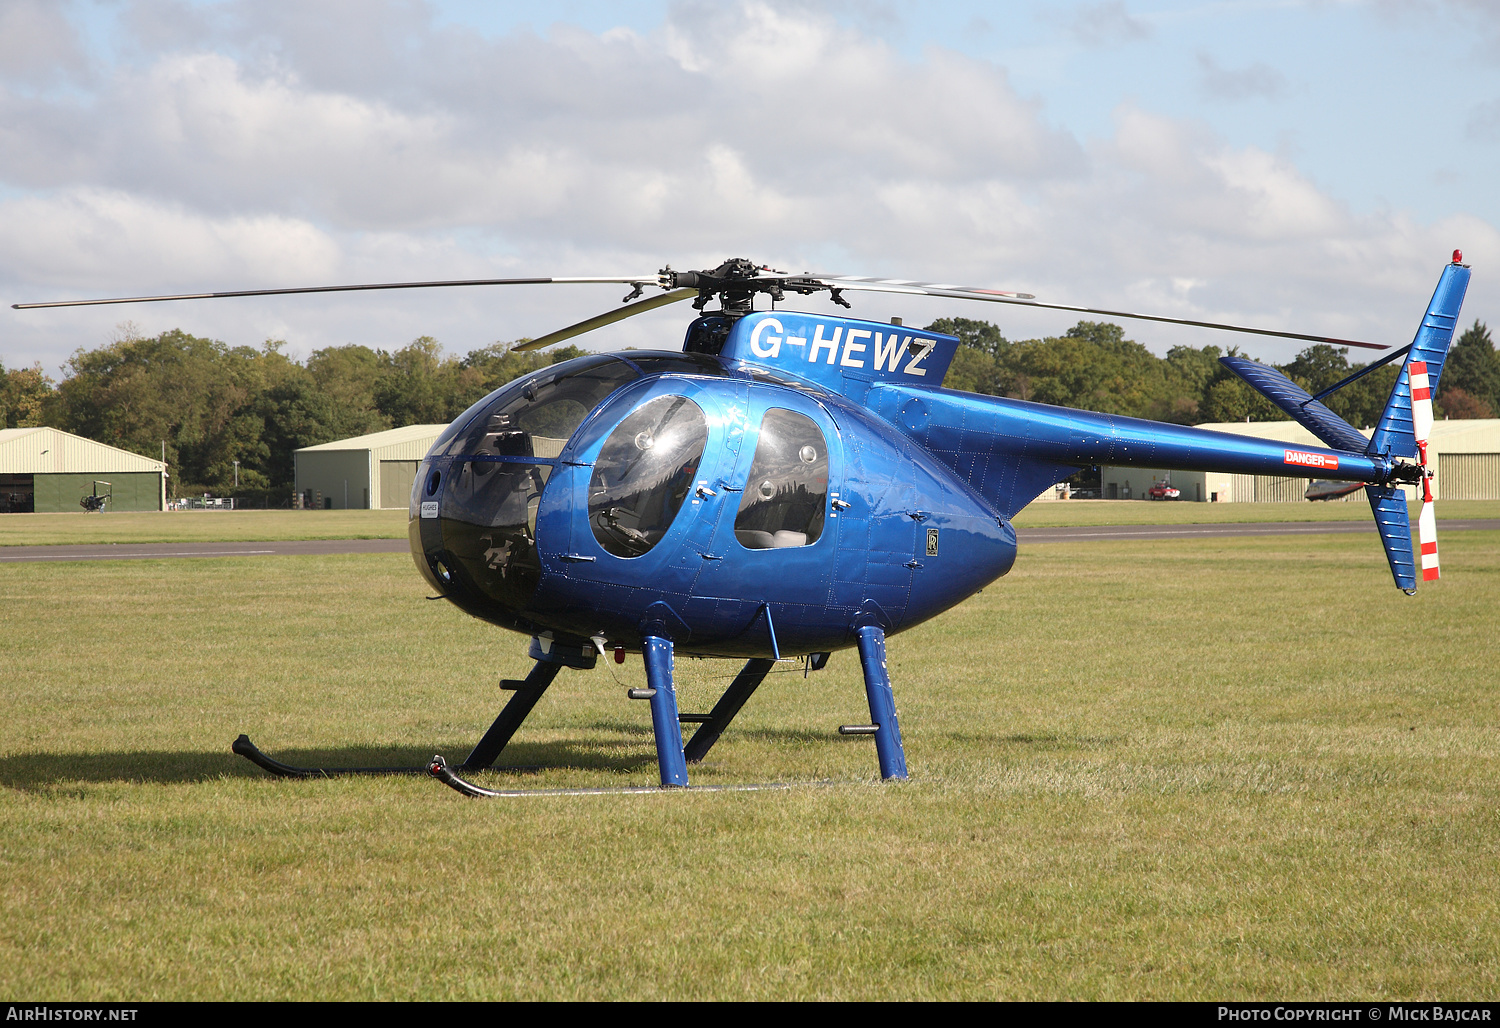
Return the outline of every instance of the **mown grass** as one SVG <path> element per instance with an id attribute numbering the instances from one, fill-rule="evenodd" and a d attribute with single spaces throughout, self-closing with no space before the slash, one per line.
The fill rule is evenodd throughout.
<path id="1" fill-rule="evenodd" d="M 469 802 L 428 779 L 274 781 L 228 752 L 238 731 L 294 761 L 421 761 L 435 749 L 460 760 L 503 699 L 493 681 L 525 672 L 524 642 L 427 600 L 407 558 L 388 555 L 0 566 L 0 666 L 7 668 L 0 758 L 0 991 L 15 998 L 963 998 L 1492 997 L 1500 984 L 1500 884 L 1494 643 L 1500 587 L 1500 532 L 1459 532 L 1444 538 L 1444 580 L 1410 599 L 1398 593 L 1372 540 L 1345 536 L 1040 545 L 1025 549 L 1013 574 L 943 617 L 893 639 L 889 650 L 913 780 L 879 786 L 869 741 L 839 739 L 837 724 L 867 719 L 856 661 L 842 651 L 823 673 L 776 675 L 693 775 L 697 783 L 825 782 L 785 792 L 572 796 Z M 538 785 L 648 784 L 656 780 L 647 709 L 622 695 L 641 675 L 637 660 L 561 676 L 505 757 L 562 769 L 487 782 Z M 683 709 L 706 708 L 731 666 L 681 660 Z"/>
<path id="2" fill-rule="evenodd" d="M 0 546 L 33 545 L 324 539 L 406 538 L 408 516 L 405 510 L 325 511 L 144 512 L 107 514 L 63 513 L 0 516 Z M 1032 503 L 1014 519 L 1018 527 L 1369 520 L 1371 512 L 1361 496 L 1351 503 L 1237 503 L 1227 504 L 1099 500 Z M 1445 501 L 1439 504 L 1442 518 L 1500 518 L 1500 501 Z M 1410 507 L 1414 524 L 1420 505 Z"/>
<path id="3" fill-rule="evenodd" d="M 305 511 L 202 511 L 9 514 L 0 516 L 0 546 L 223 541 L 274 541 L 316 539 L 406 538 L 408 517 L 405 509 L 387 510 Z"/>

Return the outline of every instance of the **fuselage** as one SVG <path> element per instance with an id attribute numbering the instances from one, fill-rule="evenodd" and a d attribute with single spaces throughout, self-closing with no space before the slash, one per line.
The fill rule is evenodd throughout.
<path id="1" fill-rule="evenodd" d="M 1389 455 L 1308 447 L 941 388 L 958 339 L 874 322 L 780 311 L 698 319 L 688 331 L 684 352 L 633 351 L 579 358 L 514 381 L 486 397 L 448 426 L 420 467 L 411 502 L 410 538 L 418 567 L 436 589 L 471 615 L 522 632 L 583 645 L 637 647 L 646 634 L 668 638 L 685 652 L 760 657 L 828 651 L 850 645 L 863 624 L 894 634 L 952 607 L 1011 569 L 1017 551 L 1010 518 L 1049 485 L 1099 463 L 1254 474 L 1296 474 L 1314 468 L 1320 477 L 1384 484 L 1396 471 Z"/>
<path id="2" fill-rule="evenodd" d="M 1011 569 L 1016 553 L 1014 529 L 971 485 L 887 422 L 836 393 L 726 357 L 631 351 L 568 361 L 498 389 L 452 423 L 421 465 L 412 497 L 410 538 L 417 565 L 432 586 L 471 615 L 522 632 L 636 649 L 643 634 L 666 631 L 682 651 L 730 656 L 775 656 L 827 651 L 852 645 L 858 624 L 875 623 L 894 633 L 944 611 Z"/>

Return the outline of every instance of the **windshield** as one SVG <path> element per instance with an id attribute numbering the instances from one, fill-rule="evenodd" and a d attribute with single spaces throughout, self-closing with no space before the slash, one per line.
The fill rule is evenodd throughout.
<path id="1" fill-rule="evenodd" d="M 557 458 L 568 439 L 597 404 L 622 385 L 639 376 L 627 363 L 600 354 L 520 378 L 491 394 L 475 406 L 476 413 L 464 427 L 453 435 L 447 448 L 433 451 L 457 455 Z"/>

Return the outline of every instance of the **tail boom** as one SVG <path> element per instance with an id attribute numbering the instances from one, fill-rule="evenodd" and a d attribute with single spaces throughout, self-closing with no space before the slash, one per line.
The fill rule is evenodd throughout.
<path id="1" fill-rule="evenodd" d="M 1074 469 L 1101 464 L 1237 474 L 1299 476 L 1385 485 L 1395 481 L 1415 480 L 1415 471 L 1383 455 L 1318 447 L 1290 446 L 1282 442 L 1024 401 L 948 390 L 889 384 L 872 389 L 869 400 L 874 408 L 974 485 L 1005 516 L 1010 517 L 1046 486 L 1023 473 L 1028 466 L 1066 477 Z"/>

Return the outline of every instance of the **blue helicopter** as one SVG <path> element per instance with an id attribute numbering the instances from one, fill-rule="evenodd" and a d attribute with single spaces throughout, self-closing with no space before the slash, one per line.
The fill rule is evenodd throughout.
<path id="1" fill-rule="evenodd" d="M 530 636 L 531 673 L 503 684 L 513 696 L 458 770 L 489 769 L 562 668 L 588 669 L 611 655 L 643 654 L 647 685 L 628 694 L 649 702 L 662 787 L 688 786 L 688 764 L 702 760 L 778 661 L 797 654 L 815 671 L 838 649 L 857 649 L 871 720 L 839 731 L 873 737 L 882 779 L 908 777 L 886 653 L 886 638 L 942 613 L 1007 573 L 1017 557 L 1013 515 L 1049 486 L 1097 464 L 1265 475 L 1310 473 L 1323 480 L 1363 483 L 1397 587 L 1413 594 L 1417 569 L 1403 484 L 1421 485 L 1420 560 L 1424 580 L 1439 576 L 1427 446 L 1434 393 L 1471 273 L 1455 250 L 1412 342 L 1314 397 L 1272 367 L 1235 356 L 1220 360 L 1327 446 L 1307 447 L 942 388 L 958 339 L 904 325 L 774 309 L 788 294 L 820 293 L 849 308 L 845 292 L 874 291 L 1009 303 L 1379 349 L 1359 341 L 1040 302 L 1026 294 L 931 283 L 778 272 L 737 258 L 710 270 L 601 278 L 476 280 L 284 289 L 22 305 L 17 307 L 440 286 L 605 282 L 631 285 L 624 307 L 517 346 L 536 349 L 689 297 L 697 310 L 680 351 L 629 351 L 580 357 L 513 381 L 480 400 L 446 427 L 420 465 L 411 497 L 409 539 L 417 569 L 435 592 L 472 617 Z M 707 716 L 680 713 L 673 683 L 676 655 L 743 658 L 744 666 Z M 1405 363 L 1370 440 L 1320 402 L 1364 374 L 1403 357 Z M 264 754 L 242 734 L 233 749 L 276 774 L 388 773 L 408 768 L 294 768 Z M 494 795 L 435 758 L 425 770 L 470 796 Z M 681 725 L 698 723 L 685 745 Z M 763 294 L 773 310 L 754 309 Z"/>

